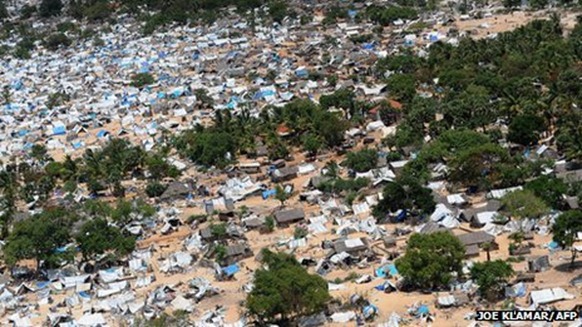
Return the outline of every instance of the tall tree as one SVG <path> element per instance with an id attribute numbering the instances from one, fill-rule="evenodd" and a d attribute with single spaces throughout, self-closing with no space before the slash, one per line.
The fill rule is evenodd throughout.
<path id="1" fill-rule="evenodd" d="M 491 301 L 495 301 L 501 298 L 503 294 L 504 287 L 507 283 L 509 278 L 514 275 L 514 271 L 511 265 L 505 261 L 501 260 L 482 262 L 475 263 L 471 269 L 471 277 L 479 286 L 479 293 L 485 298 Z"/>
<path id="2" fill-rule="evenodd" d="M 101 218 L 95 218 L 84 223 L 75 238 L 85 260 L 91 259 L 96 255 L 102 254 L 108 251 L 113 251 L 116 255 L 121 256 L 129 254 L 135 247 L 135 240 L 133 236 L 124 236 L 120 230 L 116 227 L 108 224 L 106 220 Z"/>
<path id="3" fill-rule="evenodd" d="M 449 283 L 452 279 L 453 273 L 460 273 L 462 268 L 462 261 L 465 255 L 465 248 L 457 237 L 448 232 L 438 232 L 430 234 L 413 234 L 408 241 L 405 255 L 397 259 L 395 263 L 399 272 L 411 286 L 424 290 L 432 290 L 447 287 Z"/>
<path id="4" fill-rule="evenodd" d="M 558 217 L 552 227 L 553 233 L 553 240 L 564 248 L 570 248 L 571 252 L 571 260 L 570 265 L 573 266 L 577 255 L 577 250 L 573 246 L 577 238 L 578 233 L 582 232 L 582 211 L 576 210 L 563 213 Z"/>
<path id="5" fill-rule="evenodd" d="M 8 265 L 14 265 L 24 259 L 35 259 L 37 264 L 37 270 L 43 261 L 48 267 L 54 267 L 58 265 L 62 255 L 57 249 L 67 244 L 70 240 L 70 236 L 69 231 L 73 220 L 72 213 L 62 208 L 47 210 L 40 214 L 19 222 L 14 225 L 14 229 L 7 239 L 4 249 L 4 257 Z"/>
<path id="6" fill-rule="evenodd" d="M 62 9 L 64 5 L 63 4 L 61 0 L 42 0 L 39 6 L 39 12 L 40 16 L 46 18 L 60 15 Z"/>
<path id="7" fill-rule="evenodd" d="M 292 255 L 281 253 L 274 253 L 264 249 L 262 262 L 269 269 L 258 269 L 254 276 L 254 287 L 247 297 L 246 306 L 249 315 L 255 318 L 257 322 L 263 324 L 269 322 L 284 321 L 319 312 L 323 309 L 327 301 L 331 299 L 326 281 L 318 275 L 311 275 L 300 265 Z"/>

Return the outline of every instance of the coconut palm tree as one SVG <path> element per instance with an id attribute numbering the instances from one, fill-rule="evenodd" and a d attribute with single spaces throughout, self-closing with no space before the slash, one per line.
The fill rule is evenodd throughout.
<path id="1" fill-rule="evenodd" d="M 481 248 L 485 251 L 486 251 L 487 257 L 487 261 L 490 261 L 490 252 L 493 248 L 493 244 L 491 242 L 488 242 L 481 244 Z"/>

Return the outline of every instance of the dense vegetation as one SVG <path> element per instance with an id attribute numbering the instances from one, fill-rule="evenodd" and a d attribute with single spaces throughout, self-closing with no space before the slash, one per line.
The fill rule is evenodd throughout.
<path id="1" fill-rule="evenodd" d="M 318 275 L 310 275 L 296 260 L 294 256 L 283 253 L 275 253 L 263 249 L 262 256 L 262 263 L 269 269 L 260 269 L 255 272 L 254 279 L 254 288 L 248 296 L 246 302 L 246 307 L 250 315 L 260 323 L 274 322 L 278 321 L 287 322 L 295 318 L 319 312 L 323 309 L 327 302 L 331 299 L 328 290 L 327 282 Z"/>
<path id="2" fill-rule="evenodd" d="M 461 276 L 462 261 L 465 255 L 465 249 L 456 236 L 448 232 L 438 232 L 430 234 L 414 234 L 408 239 L 405 255 L 395 261 L 396 266 L 400 274 L 405 278 L 405 282 L 412 288 L 426 290 L 434 290 L 447 287 L 452 280 L 454 275 Z"/>

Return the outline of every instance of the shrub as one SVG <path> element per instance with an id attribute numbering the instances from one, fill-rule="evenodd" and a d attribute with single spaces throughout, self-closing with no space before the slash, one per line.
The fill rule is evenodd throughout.
<path id="1" fill-rule="evenodd" d="M 166 190 L 167 186 L 155 181 L 147 184 L 145 191 L 148 197 L 152 198 L 161 196 L 164 192 Z"/>
<path id="2" fill-rule="evenodd" d="M 131 85 L 135 87 L 141 88 L 147 85 L 152 84 L 155 82 L 154 78 L 151 74 L 147 73 L 139 73 L 132 76 L 132 78 Z"/>
<path id="3" fill-rule="evenodd" d="M 43 17 L 47 18 L 52 16 L 56 16 L 60 14 L 63 7 L 63 4 L 61 0 L 42 0 L 39 6 L 39 13 L 41 17 Z"/>
<path id="4" fill-rule="evenodd" d="M 58 48 L 62 46 L 65 47 L 71 46 L 72 42 L 65 34 L 61 33 L 51 34 L 45 41 L 44 44 L 46 48 L 53 51 L 58 49 Z"/>

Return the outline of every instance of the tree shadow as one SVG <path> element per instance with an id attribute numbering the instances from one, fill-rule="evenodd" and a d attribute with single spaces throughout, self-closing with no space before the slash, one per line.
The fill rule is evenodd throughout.
<path id="1" fill-rule="evenodd" d="M 554 269 L 560 272 L 567 273 L 571 273 L 576 271 L 577 270 L 582 268 L 582 261 L 575 261 L 571 266 L 570 262 L 565 263 L 555 266 L 554 265 Z"/>

